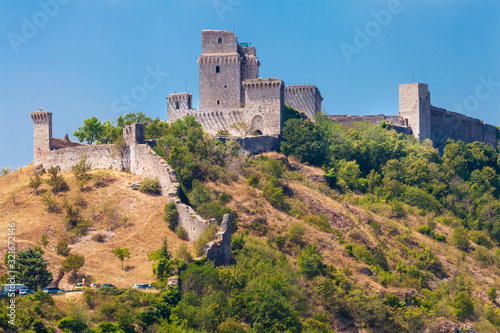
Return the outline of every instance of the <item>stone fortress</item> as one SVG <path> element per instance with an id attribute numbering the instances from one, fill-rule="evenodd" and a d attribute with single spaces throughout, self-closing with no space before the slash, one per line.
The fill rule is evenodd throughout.
<path id="1" fill-rule="evenodd" d="M 312 85 L 302 85 L 286 86 L 282 80 L 275 78 L 259 78 L 259 69 L 260 63 L 256 56 L 256 48 L 248 43 L 238 43 L 237 36 L 229 31 L 205 30 L 201 33 L 202 41 L 202 51 L 198 59 L 199 69 L 199 111 L 192 108 L 192 94 L 186 93 L 170 94 L 167 98 L 167 119 L 169 123 L 188 115 L 194 116 L 207 133 L 217 135 L 227 131 L 230 135 L 237 137 L 242 135 L 231 125 L 239 123 L 244 123 L 261 137 L 237 139 L 244 149 L 252 153 L 274 150 L 279 146 L 279 139 L 283 125 L 283 108 L 285 104 L 297 110 L 314 122 L 314 114 L 321 111 L 322 96 L 317 87 Z M 433 141 L 434 146 L 442 152 L 448 139 L 461 140 L 467 143 L 478 141 L 489 143 L 496 147 L 498 140 L 497 127 L 485 124 L 480 120 L 433 106 L 430 102 L 430 93 L 426 84 L 413 83 L 399 85 L 399 112 L 397 116 L 385 115 L 365 116 L 329 115 L 329 119 L 349 127 L 353 122 L 366 121 L 376 124 L 385 121 L 398 132 L 413 135 L 421 140 L 429 139 Z"/>
<path id="2" fill-rule="evenodd" d="M 314 114 L 321 111 L 322 97 L 317 87 L 309 85 L 285 86 L 282 80 L 275 78 L 262 79 L 258 77 L 260 63 L 257 58 L 255 47 L 245 43 L 239 44 L 236 35 L 227 31 L 204 30 L 202 34 L 202 54 L 198 57 L 200 82 L 200 110 L 192 109 L 192 95 L 188 93 L 172 94 L 167 97 L 167 119 L 170 123 L 191 114 L 201 123 L 206 132 L 216 135 L 225 130 L 237 137 L 239 133 L 231 125 L 241 123 L 247 124 L 258 136 L 236 138 L 243 148 L 251 153 L 275 150 L 279 148 L 279 142 L 283 124 L 283 112 L 285 104 L 301 112 L 304 116 L 314 120 Z M 182 203 L 179 198 L 179 184 L 174 170 L 166 161 L 155 153 L 144 139 L 144 124 L 127 125 L 122 132 L 126 146 L 118 152 L 113 144 L 85 145 L 70 141 L 67 137 L 60 139 L 52 137 L 52 113 L 41 110 L 30 114 L 34 124 L 34 165 L 36 170 L 59 166 L 64 173 L 69 170 L 84 157 L 97 169 L 127 170 L 144 178 L 158 179 L 162 188 L 162 194 L 175 204 L 179 213 L 179 223 L 187 232 L 189 240 L 195 240 L 213 220 L 204 220 L 189 206 Z M 399 115 L 354 116 L 340 115 L 329 116 L 331 120 L 350 127 L 353 122 L 366 121 L 376 124 L 385 121 L 398 132 L 415 135 L 420 140 L 431 139 L 436 147 L 442 151 L 448 138 L 470 143 L 476 141 L 489 143 L 496 147 L 498 142 L 498 129 L 494 126 L 485 124 L 480 120 L 432 106 L 427 84 L 414 83 L 399 85 Z M 226 216 L 216 240 L 206 245 L 205 254 L 217 263 L 226 264 L 230 261 L 230 216 Z"/>
<path id="3" fill-rule="evenodd" d="M 199 110 L 193 109 L 192 104 L 192 96 L 189 92 L 172 94 L 167 97 L 167 119 L 169 123 L 189 115 L 195 116 L 196 120 L 201 124 L 206 132 L 216 135 L 222 131 L 227 131 L 234 136 L 240 135 L 237 130 L 232 127 L 233 124 L 244 123 L 256 133 L 264 136 L 279 137 L 283 126 L 283 110 L 285 103 L 302 112 L 308 117 L 313 119 L 314 114 L 321 111 L 321 103 L 323 99 L 317 87 L 309 85 L 286 86 L 282 80 L 277 78 L 259 78 L 259 69 L 260 63 L 256 55 L 256 48 L 249 43 L 238 43 L 237 36 L 230 31 L 204 30 L 201 35 L 202 39 L 202 51 L 198 59 L 199 69 Z"/>
<path id="4" fill-rule="evenodd" d="M 415 83 L 399 85 L 399 112 L 398 116 L 379 115 L 369 116 L 360 116 L 336 115 L 328 116 L 331 120 L 346 126 L 350 126 L 353 122 L 366 121 L 371 123 L 378 124 L 384 121 L 391 125 L 392 128 L 401 133 L 412 134 L 422 141 L 428 139 L 432 140 L 434 146 L 443 152 L 447 139 L 461 140 L 466 143 L 471 143 L 476 141 L 488 143 L 496 148 L 498 143 L 499 137 L 498 130 L 495 126 L 486 124 L 481 120 L 469 117 L 464 115 L 431 105 L 431 101 L 430 92 L 427 84 Z"/>

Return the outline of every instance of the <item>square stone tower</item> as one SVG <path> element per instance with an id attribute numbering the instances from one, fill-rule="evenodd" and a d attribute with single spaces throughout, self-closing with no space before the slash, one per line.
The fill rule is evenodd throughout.
<path id="1" fill-rule="evenodd" d="M 238 52 L 239 47 L 236 35 L 228 31 L 208 30 L 202 30 L 202 54 L 198 57 L 199 69 L 199 82 L 200 110 L 216 110 L 240 107 L 242 94 L 241 79 L 241 58 Z"/>
<path id="2" fill-rule="evenodd" d="M 412 83 L 410 84 L 403 84 L 399 85 L 399 116 L 408 121 L 408 125 L 412 128 L 413 134 L 422 141 L 431 137 L 431 114 L 430 93 L 428 90 L 428 84 Z"/>
<path id="3" fill-rule="evenodd" d="M 32 112 L 30 115 L 34 123 L 34 163 L 35 167 L 46 162 L 50 154 L 52 137 L 52 113 L 41 110 L 37 112 Z"/>

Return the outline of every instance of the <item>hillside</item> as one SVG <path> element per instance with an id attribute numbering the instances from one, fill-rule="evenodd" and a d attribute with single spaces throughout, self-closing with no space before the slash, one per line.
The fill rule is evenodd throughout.
<path id="1" fill-rule="evenodd" d="M 84 255 L 85 263 L 80 272 L 87 278 L 87 282 L 110 283 L 122 288 L 127 288 L 136 283 L 150 283 L 154 281 L 151 265 L 147 258 L 147 253 L 160 247 L 165 236 L 173 253 L 181 243 L 190 244 L 179 239 L 167 226 L 163 218 L 163 208 L 167 199 L 160 196 L 152 196 L 130 189 L 130 183 L 140 182 L 142 178 L 129 174 L 106 170 L 110 184 L 101 188 L 95 187 L 90 181 L 83 191 L 79 191 L 72 173 L 62 174 L 69 184 L 69 191 L 61 192 L 54 196 L 60 208 L 55 214 L 47 212 L 41 198 L 44 193 L 50 192 L 49 186 L 45 184 L 41 186 L 38 195 L 28 187 L 29 180 L 33 173 L 33 166 L 30 165 L 0 178 L 0 237 L 7 240 L 7 223 L 16 222 L 16 246 L 17 250 L 35 246 L 41 246 L 41 234 L 47 235 L 48 243 L 44 248 L 44 256 L 50 263 L 49 267 L 55 278 L 63 257 L 56 254 L 55 247 L 59 241 L 68 241 L 71 247 L 71 252 Z M 92 222 L 87 235 L 70 239 L 63 222 L 65 214 L 64 203 L 74 204 L 77 199 L 83 201 L 82 216 Z M 121 270 L 121 263 L 110 251 L 117 247 L 130 249 L 131 257 L 124 260 L 125 270 Z M 67 277 L 59 284 L 62 289 L 71 289 L 75 283 L 68 283 Z M 94 234 L 101 234 L 106 237 L 103 243 L 91 240 Z M 5 242 L 1 244 L 0 252 L 3 257 L 8 247 Z M 3 275 L 6 269 L 2 264 Z M 89 173 L 95 175 L 99 171 Z M 49 176 L 43 175 L 44 180 Z"/>
<path id="2" fill-rule="evenodd" d="M 20 248 L 41 245 L 41 235 L 46 234 L 49 242 L 42 250 L 55 276 L 63 258 L 55 253 L 55 244 L 63 239 L 71 243 L 73 253 L 84 254 L 86 262 L 81 271 L 91 282 L 112 283 L 122 288 L 138 283 L 158 281 L 162 287 L 169 275 L 178 274 L 181 284 L 148 295 L 131 290 L 87 292 L 75 302 L 56 296 L 56 306 L 41 312 L 22 312 L 23 328 L 34 329 L 28 318 L 36 318 L 46 327 L 61 328 L 68 324 L 99 332 L 108 326 L 111 331 L 212 332 L 498 332 L 500 313 L 497 290 L 500 285 L 500 202 L 500 161 L 498 151 L 490 145 L 449 141 L 442 156 L 429 144 L 385 128 L 364 124 L 348 129 L 319 118 L 316 124 L 300 119 L 288 120 L 281 149 L 286 155 L 273 152 L 249 157 L 233 140 L 222 143 L 205 133 L 192 117 L 157 128 L 155 152 L 164 157 L 175 170 L 180 184 L 180 198 L 204 218 L 215 218 L 220 224 L 223 214 L 232 214 L 232 265 L 215 267 L 211 263 L 176 255 L 184 244 L 195 258 L 198 254 L 195 244 L 184 242 L 170 228 L 182 231 L 175 221 L 163 221 L 166 198 L 130 190 L 130 184 L 142 180 L 134 175 L 112 171 L 91 171 L 100 183 L 90 180 L 80 193 L 73 173 L 62 174 L 69 184 L 69 190 L 55 195 L 61 211 L 50 214 L 42 200 L 50 190 L 44 183 L 38 195 L 27 186 L 34 168 L 27 167 L 0 178 L 1 222 L 5 226 L 15 220 Z M 74 236 L 65 226 L 62 205 L 82 206 L 81 216 L 88 221 L 85 236 Z M 129 247 L 131 254 L 122 271 L 119 260 L 110 253 L 116 247 Z M 29 309 L 51 301 L 33 296 L 20 300 L 21 309 Z M 161 248 L 153 264 L 146 255 Z M 93 238 L 98 232 L 106 237 L 103 243 Z M 203 235 L 207 241 L 213 239 L 213 233 Z M 166 236 L 168 251 L 161 244 Z M 62 280 L 61 287 L 69 286 L 69 281 Z"/>

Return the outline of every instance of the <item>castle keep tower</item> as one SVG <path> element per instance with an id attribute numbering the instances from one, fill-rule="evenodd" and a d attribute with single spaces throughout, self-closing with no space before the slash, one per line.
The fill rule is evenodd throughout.
<path id="1" fill-rule="evenodd" d="M 202 33 L 202 54 L 198 57 L 199 69 L 200 110 L 214 110 L 230 108 L 238 108 L 241 103 L 242 94 L 241 81 L 241 58 L 238 52 L 238 43 L 236 35 L 228 31 L 204 30 Z"/>
<path id="2" fill-rule="evenodd" d="M 431 112 L 430 95 L 427 84 L 413 83 L 411 84 L 403 84 L 399 85 L 399 116 L 408 121 L 408 125 L 412 128 L 413 134 L 422 141 L 431 137 Z"/>
<path id="3" fill-rule="evenodd" d="M 170 94 L 167 98 L 167 119 L 170 121 L 174 121 L 179 118 L 185 117 L 187 111 L 190 111 L 192 108 L 192 95 L 189 93 L 176 93 L 174 94 Z"/>
<path id="4" fill-rule="evenodd" d="M 37 112 L 32 112 L 30 115 L 34 123 L 34 165 L 37 166 L 43 163 L 43 162 L 49 154 L 51 149 L 52 131 L 52 113 L 41 110 Z"/>

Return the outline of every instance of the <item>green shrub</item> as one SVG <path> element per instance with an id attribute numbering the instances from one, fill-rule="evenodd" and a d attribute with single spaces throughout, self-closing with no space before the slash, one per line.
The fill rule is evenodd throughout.
<path id="1" fill-rule="evenodd" d="M 486 249 L 482 247 L 478 247 L 474 252 L 474 256 L 476 260 L 480 263 L 481 268 L 486 268 L 492 266 L 495 262 L 495 258 L 491 255 L 489 253 Z"/>
<path id="2" fill-rule="evenodd" d="M 213 225 L 205 229 L 201 235 L 194 241 L 195 255 L 199 257 L 203 255 L 203 251 L 207 243 L 214 240 L 215 233 L 217 232 L 219 226 Z"/>
<path id="3" fill-rule="evenodd" d="M 452 245 L 456 246 L 459 249 L 463 251 L 468 251 L 470 246 L 470 243 L 468 238 L 467 231 L 462 227 L 456 227 L 453 232 L 452 235 Z"/>
<path id="4" fill-rule="evenodd" d="M 71 230 L 77 234 L 83 234 L 90 224 L 88 220 L 83 219 L 80 212 L 80 207 L 73 207 L 70 205 L 65 206 L 66 214 L 63 220 L 65 224 L 67 230 Z"/>
<path id="5" fill-rule="evenodd" d="M 493 247 L 493 243 L 491 239 L 487 234 L 486 231 L 473 230 L 469 232 L 469 236 L 470 240 L 479 245 L 486 247 L 487 249 L 491 249 Z"/>
<path id="6" fill-rule="evenodd" d="M 176 233 L 179 238 L 183 240 L 187 240 L 188 239 L 188 235 L 186 230 L 184 228 L 180 227 L 179 227 L 176 232 Z"/>
<path id="7" fill-rule="evenodd" d="M 282 177 L 283 173 L 285 170 L 285 168 L 282 162 L 269 158 L 265 158 L 267 159 L 262 159 L 260 168 L 262 173 L 269 176 L 278 178 L 278 179 Z"/>
<path id="8" fill-rule="evenodd" d="M 56 252 L 58 255 L 65 256 L 65 257 L 69 255 L 71 250 L 71 249 L 68 245 L 68 243 L 64 241 L 61 241 L 57 243 L 56 248 Z"/>
<path id="9" fill-rule="evenodd" d="M 291 245 L 300 245 L 300 246 L 304 245 L 303 237 L 305 233 L 305 228 L 301 225 L 297 223 L 292 223 L 290 227 L 290 228 L 286 234 L 288 241 Z"/>
<path id="10" fill-rule="evenodd" d="M 50 193 L 45 193 L 40 196 L 40 198 L 42 203 L 45 207 L 45 210 L 50 213 L 56 213 L 60 211 L 60 207 L 58 203 L 56 198 Z"/>
<path id="11" fill-rule="evenodd" d="M 209 202 L 197 207 L 197 212 L 203 217 L 207 219 L 215 218 L 218 223 L 221 223 L 225 214 L 228 214 L 233 215 L 233 211 L 228 207 L 224 207 L 219 204 L 220 203 L 213 201 L 215 202 Z"/>
<path id="12" fill-rule="evenodd" d="M 79 320 L 73 317 L 69 316 L 61 319 L 58 323 L 57 327 L 64 330 L 65 331 L 69 332 L 76 333 L 84 332 L 88 327 L 86 324 Z"/>
<path id="13" fill-rule="evenodd" d="M 68 190 L 69 188 L 63 176 L 59 174 L 61 170 L 59 166 L 54 166 L 50 168 L 49 168 L 48 172 L 49 176 L 49 179 L 45 180 L 45 181 L 48 185 L 52 187 L 52 192 L 56 193 L 59 192 Z"/>
<path id="14" fill-rule="evenodd" d="M 164 219 L 168 224 L 170 229 L 174 231 L 178 224 L 178 222 L 179 214 L 176 206 L 174 202 L 170 202 L 165 205 L 164 209 L 165 215 L 164 214 Z"/>
<path id="15" fill-rule="evenodd" d="M 269 229 L 266 219 L 262 218 L 257 218 L 252 221 L 252 222 L 248 224 L 247 228 L 252 231 L 252 232 L 258 236 L 265 236 L 267 233 Z"/>
<path id="16" fill-rule="evenodd" d="M 217 136 L 230 136 L 230 134 L 228 130 L 222 129 L 223 130 L 219 130 L 216 135 Z"/>
<path id="17" fill-rule="evenodd" d="M 332 231 L 328 218 L 325 214 L 320 214 L 319 216 L 309 215 L 305 216 L 304 221 L 322 231 L 330 233 Z"/>
<path id="18" fill-rule="evenodd" d="M 274 241 L 277 247 L 280 251 L 282 251 L 285 245 L 286 239 L 282 236 L 277 236 Z"/>
<path id="19" fill-rule="evenodd" d="M 461 320 L 469 318 L 474 314 L 474 304 L 469 293 L 461 291 L 463 292 L 459 292 L 451 304 L 455 309 L 453 312 L 456 317 Z"/>
<path id="20" fill-rule="evenodd" d="M 218 198 L 219 203 L 224 206 L 228 204 L 231 200 L 232 199 L 230 195 L 224 192 L 220 194 Z"/>
<path id="21" fill-rule="evenodd" d="M 247 183 L 250 186 L 257 187 L 259 184 L 259 177 L 256 175 L 251 174 L 251 175 L 248 176 Z"/>
<path id="22" fill-rule="evenodd" d="M 76 179 L 80 189 L 83 189 L 85 183 L 91 178 L 89 174 L 88 173 L 91 169 L 92 168 L 92 164 L 88 161 L 86 156 L 84 156 L 79 162 L 72 167 L 72 171 Z"/>
<path id="23" fill-rule="evenodd" d="M 440 210 L 441 205 L 434 197 L 434 196 L 419 188 L 410 186 L 405 188 L 402 198 L 405 203 L 412 206 L 422 209 L 436 212 Z"/>
<path id="24" fill-rule="evenodd" d="M 150 194 L 155 195 L 160 195 L 162 191 L 162 189 L 160 183 L 157 179 L 145 179 L 141 184 L 138 189 L 141 192 Z"/>
<path id="25" fill-rule="evenodd" d="M 434 236 L 435 239 L 440 242 L 446 242 L 446 236 L 435 233 Z"/>
<path id="26" fill-rule="evenodd" d="M 420 226 L 417 228 L 417 232 L 418 232 L 425 235 L 432 235 L 433 233 L 432 229 L 428 226 L 426 225 L 422 225 L 424 226 Z"/>
<path id="27" fill-rule="evenodd" d="M 112 178 L 111 173 L 107 170 L 99 170 L 97 173 L 92 176 L 92 180 L 94 184 L 95 187 L 101 188 L 106 186 L 111 182 Z"/>
<path id="28" fill-rule="evenodd" d="M 276 177 L 272 176 L 263 188 L 263 194 L 267 201 L 274 207 L 278 209 L 286 210 L 290 209 L 289 205 L 286 201 L 286 197 L 283 192 L 283 189 L 279 181 Z"/>
<path id="29" fill-rule="evenodd" d="M 320 274 L 324 268 L 323 261 L 322 263 L 323 258 L 319 252 L 316 243 L 305 247 L 298 256 L 298 262 L 299 272 L 300 272 L 310 279 Z"/>
<path id="30" fill-rule="evenodd" d="M 31 178 L 30 179 L 30 183 L 29 181 L 28 187 L 32 188 L 34 190 L 35 194 L 38 194 L 38 189 L 42 183 L 42 180 L 40 176 L 39 175 L 35 175 L 35 177 Z"/>

